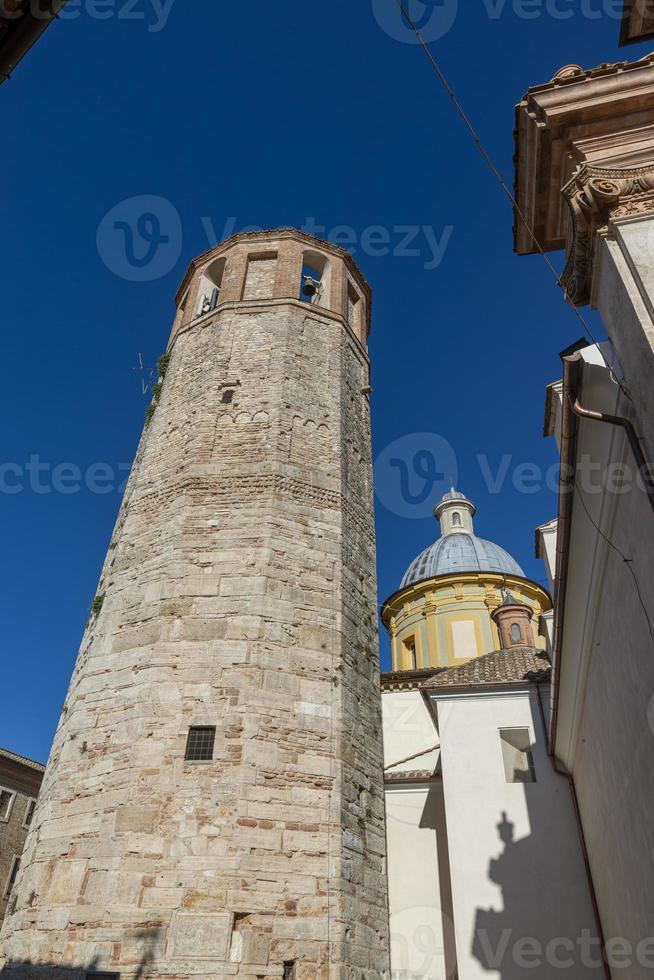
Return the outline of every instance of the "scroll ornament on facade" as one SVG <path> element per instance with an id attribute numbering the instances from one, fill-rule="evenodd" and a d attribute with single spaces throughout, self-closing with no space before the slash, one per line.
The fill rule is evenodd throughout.
<path id="1" fill-rule="evenodd" d="M 654 165 L 635 168 L 607 169 L 586 164 L 582 164 L 562 190 L 570 212 L 567 249 L 568 257 L 560 282 L 565 291 L 567 299 L 575 306 L 585 305 L 590 301 L 591 284 L 597 237 L 595 232 L 608 226 L 610 222 L 623 218 L 654 214 Z"/>

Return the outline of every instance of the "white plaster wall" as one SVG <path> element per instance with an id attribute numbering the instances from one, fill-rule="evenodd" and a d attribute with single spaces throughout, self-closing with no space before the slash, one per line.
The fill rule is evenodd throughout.
<path id="1" fill-rule="evenodd" d="M 592 294 L 592 301 L 599 311 L 624 373 L 626 384 L 633 398 L 634 409 L 650 460 L 654 455 L 654 356 L 654 217 L 624 220 L 611 225 L 609 231 L 598 235 Z"/>
<path id="2" fill-rule="evenodd" d="M 437 831 L 439 815 L 438 797 L 443 796 L 440 784 L 424 785 L 408 787 L 391 787 L 386 790 L 387 840 L 391 947 L 391 967 L 394 980 L 419 977 L 423 980 L 444 980 L 447 976 L 440 892 Z"/>
<path id="3" fill-rule="evenodd" d="M 537 528 L 539 540 L 538 556 L 542 559 L 544 563 L 550 591 L 553 590 L 556 568 L 556 552 L 558 533 L 558 521 L 551 521 Z"/>
<path id="4" fill-rule="evenodd" d="M 620 554 L 605 543 L 576 499 L 573 515 L 563 652 L 557 749 L 574 774 L 601 918 L 606 938 L 626 943 L 631 951 L 616 974 L 623 980 L 639 980 L 654 973 L 654 825 L 651 818 L 654 795 L 654 645 L 648 621 L 654 623 L 651 597 L 654 593 L 654 514 L 642 489 L 624 493 L 584 493 L 584 503 L 593 521 L 630 562 L 629 569 Z M 620 398 L 607 370 L 584 368 L 581 401 L 587 407 L 631 416 L 650 462 L 654 457 L 654 331 L 653 308 L 654 278 L 654 218 L 622 220 L 598 235 L 593 297 L 618 356 L 631 399 Z M 634 459 L 620 432 L 608 425 L 580 420 L 577 453 L 602 462 L 603 471 L 623 461 L 634 470 Z"/>
<path id="5" fill-rule="evenodd" d="M 421 770 L 434 772 L 438 761 L 438 736 L 433 721 L 421 695 L 418 691 L 384 691 L 382 697 L 382 707 L 384 754 L 384 768 L 387 777 L 400 773 Z"/>
<path id="6" fill-rule="evenodd" d="M 605 938 L 623 945 L 627 953 L 618 957 L 621 967 L 615 972 L 623 980 L 639 980 L 654 973 L 654 826 L 651 819 L 654 794 L 654 648 L 648 618 L 653 623 L 650 598 L 654 590 L 654 516 L 644 491 L 627 483 L 627 493 L 583 493 L 583 508 L 577 498 L 572 519 L 559 692 L 559 719 L 556 750 L 574 776 Z M 601 462 L 605 473 L 615 463 L 633 465 L 630 449 L 620 430 L 592 421 L 580 421 L 577 454 Z M 611 409 L 609 398 L 613 397 L 616 415 L 629 410 L 624 400 L 618 402 L 607 370 L 584 368 L 582 402 L 592 408 Z M 629 568 L 621 556 L 629 558 Z"/>
<path id="7" fill-rule="evenodd" d="M 592 909 L 568 782 L 555 773 L 548 758 L 534 690 L 508 693 L 480 693 L 459 695 L 442 691 L 436 695 L 441 743 L 443 782 L 450 860 L 459 980 L 515 980 L 529 976 L 537 980 L 560 976 L 603 977 L 602 967 L 584 967 L 577 941 L 586 930 L 595 935 Z M 499 728 L 528 727 L 533 737 L 537 782 L 530 784 L 507 784 L 505 780 Z M 554 959 L 573 960 L 567 970 L 556 966 Z"/>
<path id="8" fill-rule="evenodd" d="M 552 610 L 543 614 L 541 618 L 542 628 L 543 629 L 546 642 L 546 650 L 551 657 L 552 646 L 553 648 L 554 624 L 554 615 Z"/>
<path id="9" fill-rule="evenodd" d="M 625 562 L 611 549 L 606 550 L 605 560 L 599 568 L 601 587 L 591 622 L 585 683 L 572 765 L 604 930 L 607 938 L 627 941 L 631 952 L 617 973 L 621 980 L 637 980 L 654 975 L 654 828 L 652 813 L 654 798 L 654 646 L 645 614 Z M 651 620 L 654 589 L 654 516 L 643 494 L 618 498 L 609 537 L 630 558 Z M 570 616 L 589 614 L 586 607 L 570 608 Z"/>

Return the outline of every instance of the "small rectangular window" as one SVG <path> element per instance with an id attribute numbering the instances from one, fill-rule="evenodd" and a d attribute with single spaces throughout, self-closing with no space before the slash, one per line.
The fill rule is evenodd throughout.
<path id="1" fill-rule="evenodd" d="M 296 976 L 295 961 L 288 961 L 283 964 L 283 980 L 295 980 Z"/>
<path id="2" fill-rule="evenodd" d="M 0 821 L 4 822 L 8 822 L 10 816 L 12 811 L 16 795 L 16 793 L 0 786 Z"/>
<path id="3" fill-rule="evenodd" d="M 347 317 L 349 326 L 361 340 L 361 300 L 359 294 L 351 284 L 348 284 L 347 299 Z"/>
<path id="4" fill-rule="evenodd" d="M 188 734 L 185 757 L 185 761 L 209 761 L 213 759 L 213 754 L 216 728 L 195 726 L 190 728 Z"/>
<path id="5" fill-rule="evenodd" d="M 120 980 L 120 973 L 114 972 L 86 972 L 86 980 Z"/>
<path id="6" fill-rule="evenodd" d="M 9 875 L 8 877 L 3 895 L 4 899 L 8 899 L 14 886 L 18 873 L 20 865 L 20 856 L 14 856 L 12 862 Z"/>
<path id="7" fill-rule="evenodd" d="M 36 799 L 31 798 L 28 799 L 23 823 L 23 828 L 30 828 L 36 805 Z"/>
<path id="8" fill-rule="evenodd" d="M 515 728 L 513 729 L 501 729 L 500 734 L 506 783 L 520 783 L 535 782 L 536 778 L 531 739 L 528 728 Z"/>

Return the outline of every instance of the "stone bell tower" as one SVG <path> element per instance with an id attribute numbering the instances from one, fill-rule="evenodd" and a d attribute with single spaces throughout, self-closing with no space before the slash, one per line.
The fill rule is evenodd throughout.
<path id="1" fill-rule="evenodd" d="M 21 977 L 202 978 L 372 978 L 386 975 L 388 941 L 369 405 L 369 288 L 347 252 L 293 230 L 237 235 L 193 262 L 182 284 L 161 387 L 138 450 L 61 718 L 2 938 L 0 962 Z"/>

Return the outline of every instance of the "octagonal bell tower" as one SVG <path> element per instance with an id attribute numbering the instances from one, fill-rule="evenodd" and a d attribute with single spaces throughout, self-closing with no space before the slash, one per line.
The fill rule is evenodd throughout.
<path id="1" fill-rule="evenodd" d="M 149 976 L 214 980 L 228 976 L 318 978 L 378 977 L 387 971 L 387 919 L 368 384 L 369 288 L 348 253 L 294 230 L 237 235 L 193 262 L 181 286 L 158 399 L 142 437 L 62 714 L 2 938 L 2 963 L 21 977 L 80 977 L 105 971 L 124 980 Z"/>

